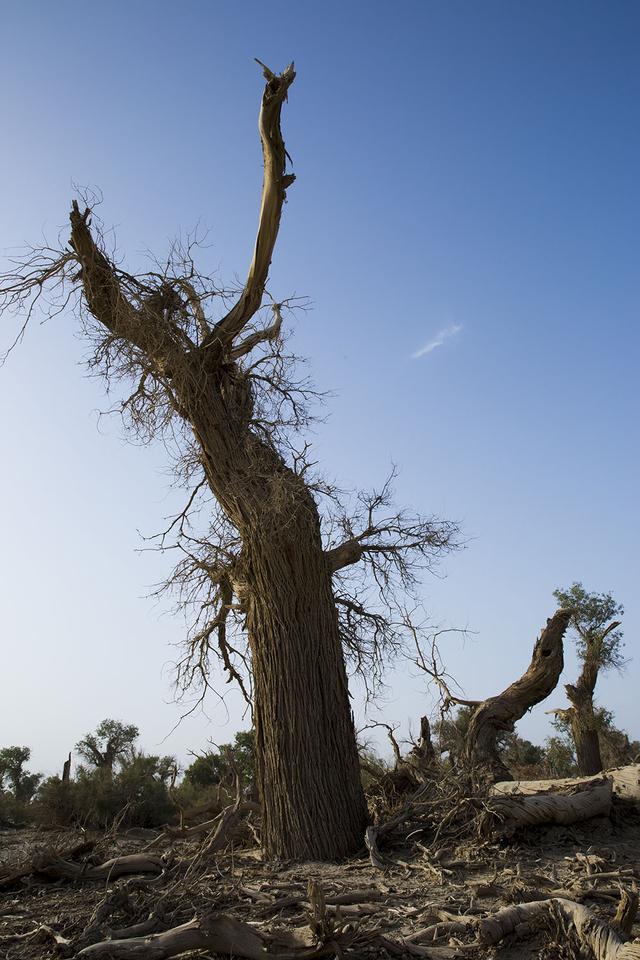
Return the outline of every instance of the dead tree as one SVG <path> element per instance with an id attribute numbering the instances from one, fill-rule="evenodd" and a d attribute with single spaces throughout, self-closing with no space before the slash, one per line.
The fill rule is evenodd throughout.
<path id="1" fill-rule="evenodd" d="M 64 761 L 62 777 L 62 783 L 67 785 L 70 781 L 71 769 L 71 753 L 69 753 L 67 759 Z"/>
<path id="2" fill-rule="evenodd" d="M 624 613 L 623 607 L 609 594 L 587 593 L 581 583 L 575 583 L 567 590 L 555 590 L 554 595 L 559 602 L 570 607 L 573 612 L 571 623 L 575 636 L 577 650 L 582 666 L 580 674 L 575 684 L 566 684 L 565 689 L 571 705 L 568 709 L 559 709 L 552 711 L 569 725 L 575 746 L 579 775 L 590 776 L 603 770 L 597 719 L 594 709 L 594 694 L 599 672 L 612 668 L 619 669 L 623 667 L 621 622 L 616 618 Z"/>
<path id="3" fill-rule="evenodd" d="M 525 673 L 500 694 L 477 704 L 471 718 L 465 744 L 466 761 L 476 770 L 496 780 L 508 780 L 512 778 L 497 751 L 496 745 L 499 734 L 513 732 L 516 723 L 531 707 L 545 699 L 555 689 L 564 665 L 563 654 L 563 640 L 572 612 L 567 609 L 559 609 L 548 621 L 535 644 L 530 664 Z"/>
<path id="4" fill-rule="evenodd" d="M 307 422 L 308 387 L 293 376 L 292 360 L 283 350 L 283 303 L 270 302 L 271 321 L 261 313 L 286 192 L 293 183 L 281 130 L 281 110 L 295 76 L 293 64 L 278 76 L 266 68 L 259 127 L 265 165 L 257 239 L 246 281 L 239 293 L 224 290 L 195 268 L 191 247 L 173 249 L 166 264 L 136 277 L 122 269 L 107 252 L 89 208 L 72 203 L 70 248 L 35 250 L 0 282 L 5 306 L 21 309 L 21 333 L 44 290 L 51 314 L 75 303 L 95 349 L 89 364 L 112 378 L 133 382 L 135 390 L 118 405 L 129 426 L 146 438 L 157 434 L 177 443 L 179 464 L 192 487 L 188 505 L 169 527 L 181 558 L 173 579 L 199 613 L 177 676 L 180 688 L 209 683 L 210 657 L 218 654 L 226 671 L 251 699 L 256 736 L 257 778 L 263 810 L 263 844 L 268 855 L 332 859 L 360 848 L 367 818 L 348 691 L 345 654 L 369 680 L 380 667 L 384 654 L 399 644 L 399 629 L 371 604 L 355 570 L 371 578 L 383 596 L 396 582 L 411 583 L 413 558 L 425 565 L 454 544 L 455 526 L 387 510 L 389 485 L 376 494 L 356 497 L 353 511 L 339 506 L 335 494 L 314 478 L 305 445 L 300 452 L 292 438 Z M 212 517 L 204 533 L 192 523 L 197 498 Z M 321 521 L 320 500 L 329 504 Z"/>

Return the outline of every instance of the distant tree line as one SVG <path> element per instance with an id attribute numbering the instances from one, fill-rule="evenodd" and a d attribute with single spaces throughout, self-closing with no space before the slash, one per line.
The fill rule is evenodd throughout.
<path id="1" fill-rule="evenodd" d="M 254 776 L 254 736 L 252 731 L 240 731 L 231 743 L 213 747 L 196 756 L 181 776 L 175 757 L 149 754 L 137 747 L 139 731 L 137 726 L 107 718 L 76 744 L 75 751 L 80 760 L 72 775 L 69 762 L 65 763 L 62 775 L 46 777 L 26 769 L 31 757 L 30 747 L 13 745 L 0 750 L 0 824 L 17 824 L 29 822 L 63 825 L 74 824 L 101 829 L 116 823 L 124 827 L 156 827 L 179 818 L 181 810 L 206 802 L 216 795 L 222 808 L 239 786 L 250 791 Z"/>
<path id="2" fill-rule="evenodd" d="M 105 828 L 114 824 L 123 827 L 157 827 L 180 820 L 182 812 L 202 805 L 210 811 L 215 800 L 221 809 L 241 790 L 251 796 L 255 788 L 255 738 L 253 730 L 238 732 L 231 743 L 212 746 L 196 755 L 182 772 L 174 757 L 148 754 L 138 748 L 139 729 L 134 725 L 107 718 L 77 743 L 75 750 L 80 761 L 71 777 L 67 763 L 62 775 L 46 777 L 26 769 L 32 755 L 29 746 L 10 746 L 0 750 L 0 825 L 35 823 Z M 539 746 L 513 732 L 501 735 L 498 745 L 503 762 L 514 779 L 534 779 L 577 776 L 581 770 L 569 711 L 554 711 L 554 733 Z M 449 768 L 463 764 L 470 722 L 475 708 L 463 705 L 439 719 L 433 731 L 434 762 Z M 613 712 L 594 705 L 591 720 L 598 742 L 598 748 L 604 769 L 640 760 L 640 742 L 615 726 Z M 360 748 L 361 778 L 366 792 L 391 765 L 368 746 Z"/>

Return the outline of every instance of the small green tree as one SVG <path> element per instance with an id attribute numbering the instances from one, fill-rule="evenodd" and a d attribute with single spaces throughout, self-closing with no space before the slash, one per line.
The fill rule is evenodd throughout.
<path id="1" fill-rule="evenodd" d="M 253 730 L 236 732 L 233 743 L 220 745 L 213 750 L 197 756 L 185 772 L 185 780 L 195 786 L 204 787 L 212 786 L 222 783 L 232 783 L 236 769 L 244 786 L 249 786 L 255 783 L 255 736 Z"/>
<path id="2" fill-rule="evenodd" d="M 573 777 L 577 772 L 577 767 L 572 738 L 565 735 L 559 735 L 546 738 L 545 743 L 546 764 L 549 775 L 554 778 Z"/>
<path id="3" fill-rule="evenodd" d="M 450 762 L 454 767 L 463 755 L 471 718 L 475 708 L 468 706 L 460 706 L 454 714 L 449 713 L 441 718 L 436 728 L 436 743 L 440 754 L 447 754 Z"/>
<path id="4" fill-rule="evenodd" d="M 113 778 L 114 765 L 129 755 L 139 735 L 139 729 L 134 725 L 128 725 L 114 719 L 105 719 L 99 724 L 94 733 L 87 734 L 76 746 L 77 753 L 92 766 L 101 772 L 105 779 L 109 780 Z"/>
<path id="5" fill-rule="evenodd" d="M 17 804 L 29 804 L 42 778 L 40 774 L 27 772 L 24 765 L 30 760 L 31 752 L 29 747 L 10 746 L 0 750 L 0 790 L 8 786 Z"/>
<path id="6" fill-rule="evenodd" d="M 610 593 L 587 592 L 581 583 L 575 581 L 570 588 L 554 590 L 554 596 L 561 605 L 572 610 L 571 626 L 577 652 L 581 665 L 581 672 L 575 684 L 566 684 L 565 688 L 571 705 L 567 710 L 554 711 L 558 717 L 563 717 L 569 723 L 574 744 L 578 770 L 581 775 L 590 775 L 600 772 L 603 768 L 599 734 L 594 705 L 594 693 L 599 673 L 614 668 L 620 670 L 624 666 L 622 633 L 619 618 L 625 613 L 622 605 L 616 602 Z"/>

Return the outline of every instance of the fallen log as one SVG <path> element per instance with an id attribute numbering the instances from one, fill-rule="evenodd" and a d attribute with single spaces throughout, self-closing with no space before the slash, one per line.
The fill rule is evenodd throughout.
<path id="1" fill-rule="evenodd" d="M 620 892 L 620 899 L 614 920 L 612 922 L 613 929 L 620 933 L 624 939 L 630 938 L 632 934 L 632 930 L 638 912 L 639 900 L 638 892 L 634 884 L 634 889 L 630 890 L 622 888 Z"/>
<path id="2" fill-rule="evenodd" d="M 597 960 L 640 960 L 640 943 L 627 943 L 609 924 L 600 920 L 585 906 L 563 898 L 552 899 L 508 906 L 493 915 L 480 921 L 478 931 L 479 943 L 484 946 L 494 945 L 512 934 L 522 939 L 532 933 L 541 922 L 559 914 L 562 919 L 573 928 L 582 946 L 590 950 Z"/>
<path id="3" fill-rule="evenodd" d="M 30 857 L 20 862 L 19 864 L 5 867 L 0 867 L 0 890 L 10 887 L 15 883 L 31 875 L 34 871 L 34 858 Z M 96 846 L 96 840 L 84 840 L 62 850 L 55 855 L 66 861 L 69 861 L 76 857 L 89 852 Z"/>
<path id="4" fill-rule="evenodd" d="M 96 958 L 106 960 L 167 960 L 193 950 L 205 950 L 209 953 L 235 957 L 245 960 L 266 960 L 270 957 L 280 960 L 308 960 L 329 956 L 335 956 L 338 937 L 325 943 L 317 943 L 312 946 L 295 946 L 291 949 L 283 950 L 281 944 L 271 943 L 271 939 L 246 922 L 225 915 L 219 914 L 204 916 L 162 932 L 135 938 L 103 941 L 84 948 L 77 953 L 77 958 Z M 298 943 L 294 936 L 293 942 Z"/>
<path id="5" fill-rule="evenodd" d="M 608 770 L 594 778 L 593 776 L 585 777 L 549 779 L 530 781 L 501 781 L 492 785 L 491 794 L 535 794 L 547 791 L 559 791 L 580 784 L 591 784 L 604 777 L 611 781 L 613 792 L 618 798 L 640 803 L 640 764 L 636 763 Z"/>
<path id="6" fill-rule="evenodd" d="M 485 823 L 485 831 L 509 837 L 521 828 L 542 825 L 568 825 L 590 819 L 597 816 L 609 816 L 611 807 L 612 785 L 605 777 L 597 780 L 591 780 L 586 784 L 578 784 L 572 791 L 563 793 L 555 792 L 538 793 L 530 795 L 516 794 L 491 796 L 486 803 L 488 817 Z"/>
<path id="7" fill-rule="evenodd" d="M 167 824 L 164 828 L 164 836 L 173 839 L 187 839 L 203 833 L 208 833 L 219 823 L 220 825 L 215 835 L 225 838 L 245 813 L 254 813 L 261 814 L 262 810 L 260 803 L 248 800 L 242 800 L 226 807 L 214 818 L 190 827 L 174 827 Z"/>
<path id="8" fill-rule="evenodd" d="M 164 868 L 163 862 L 160 858 L 143 854 L 134 854 L 113 858 L 99 865 L 84 863 L 78 864 L 65 859 L 49 851 L 43 851 L 35 855 L 32 861 L 32 872 L 55 879 L 80 879 L 112 881 L 126 875 L 146 873 L 161 874 Z"/>
<path id="9" fill-rule="evenodd" d="M 109 960 L 165 960 L 192 950 L 207 950 L 212 953 L 246 958 L 250 960 L 265 960 L 265 940 L 258 931 L 245 922 L 222 915 L 196 919 L 163 932 L 140 937 L 117 940 L 109 940 L 88 946 L 78 952 L 77 957 L 102 958 Z"/>

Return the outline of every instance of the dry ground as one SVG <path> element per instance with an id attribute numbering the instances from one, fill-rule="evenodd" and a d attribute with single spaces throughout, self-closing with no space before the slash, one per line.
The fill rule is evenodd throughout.
<path id="1" fill-rule="evenodd" d="M 24 879 L 0 894 L 0 957 L 15 960 L 75 955 L 78 945 L 109 938 L 110 932 L 146 920 L 155 909 L 162 930 L 214 909 L 250 922 L 290 949 L 292 932 L 296 943 L 313 943 L 308 926 L 311 910 L 308 898 L 309 880 L 319 883 L 327 903 L 326 923 L 343 927 L 343 954 L 362 956 L 484 957 L 515 958 L 539 957 L 558 958 L 579 956 L 559 921 L 524 939 L 490 948 L 460 947 L 475 940 L 474 918 L 481 918 L 510 903 L 547 898 L 555 890 L 588 905 L 597 915 L 610 920 L 615 912 L 621 886 L 631 887 L 640 876 L 640 819 L 637 814 L 617 812 L 611 819 L 597 819 L 575 827 L 531 830 L 516 842 L 462 844 L 457 848 L 442 848 L 434 853 L 415 838 L 411 846 L 386 847 L 388 870 L 375 869 L 365 855 L 342 864 L 300 863 L 264 863 L 256 849 L 241 846 L 209 859 L 195 841 L 162 842 L 153 852 L 162 854 L 166 868 L 162 876 L 125 878 L 114 881 Z M 67 847 L 83 838 L 77 832 L 64 834 L 31 830 L 0 831 L 0 862 L 5 865 L 25 859 L 36 849 Z M 95 863 L 148 848 L 152 836 L 133 832 L 100 838 L 89 859 Z M 86 932 L 105 897 L 111 897 L 112 909 L 87 941 Z M 468 930 L 453 926 L 437 939 L 425 929 L 439 922 L 472 920 Z M 55 943 L 54 933 L 71 943 Z M 632 934 L 640 937 L 640 925 L 636 924 Z"/>

